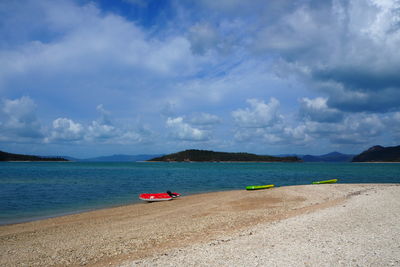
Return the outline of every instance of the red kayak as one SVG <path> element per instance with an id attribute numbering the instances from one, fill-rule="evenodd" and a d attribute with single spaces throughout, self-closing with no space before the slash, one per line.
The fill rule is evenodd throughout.
<path id="1" fill-rule="evenodd" d="M 139 199 L 150 202 L 159 201 L 167 201 L 180 196 L 180 194 L 179 193 L 171 192 L 167 191 L 166 193 L 144 193 L 139 195 Z"/>

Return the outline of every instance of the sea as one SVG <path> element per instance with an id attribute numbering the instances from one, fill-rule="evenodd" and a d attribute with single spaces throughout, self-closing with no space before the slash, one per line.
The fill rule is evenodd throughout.
<path id="1" fill-rule="evenodd" d="M 137 196 L 141 193 L 153 193 L 164 192 L 168 190 L 186 195 L 209 192 L 232 190 L 242 190 L 249 185 L 257 185 L 274 184 L 278 186 L 284 186 L 310 184 L 314 181 L 332 179 L 338 179 L 338 183 L 400 183 L 400 163 L 190 163 L 136 162 L 132 163 L 76 162 L 0 162 L 0 225 L 17 223 L 110 207 L 136 203 L 140 202 Z"/>

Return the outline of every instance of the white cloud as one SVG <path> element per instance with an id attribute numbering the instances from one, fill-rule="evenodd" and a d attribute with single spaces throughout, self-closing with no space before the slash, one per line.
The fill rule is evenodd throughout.
<path id="1" fill-rule="evenodd" d="M 180 75 L 187 75 L 192 74 L 196 70 L 196 66 L 195 60 L 190 50 L 190 43 L 186 38 L 180 37 L 175 37 L 165 40 L 159 40 L 147 43 L 148 49 L 142 52 L 146 54 L 141 55 L 140 63 L 140 67 L 147 66 L 152 71 L 158 72 L 159 75 L 167 75 L 173 77 Z"/>
<path id="2" fill-rule="evenodd" d="M 307 145 L 310 141 L 315 140 L 315 139 L 310 136 L 308 132 L 307 134 L 307 129 L 306 125 L 298 125 L 300 126 L 292 127 L 288 126 L 284 128 L 283 133 L 284 133 L 285 141 L 289 143 L 296 144 Z"/>
<path id="3" fill-rule="evenodd" d="M 363 145 L 376 142 L 382 138 L 385 129 L 395 135 L 397 134 L 394 126 L 395 114 L 385 122 L 383 118 L 379 114 L 359 113 L 354 114 L 348 113 L 342 113 L 334 109 L 327 107 L 327 98 L 314 98 L 316 99 L 303 98 L 301 101 L 300 113 L 303 114 L 301 121 L 293 117 L 278 115 L 279 120 L 265 119 L 253 119 L 259 117 L 254 110 L 266 110 L 266 104 L 258 102 L 253 102 L 260 104 L 263 109 L 252 108 L 254 109 L 240 110 L 236 115 L 236 121 L 239 117 L 242 123 L 237 125 L 247 126 L 235 128 L 235 140 L 242 143 L 287 146 L 293 145 L 298 146 L 313 145 L 317 145 L 323 142 L 333 145 L 341 145 L 358 144 Z M 391 121 L 393 127 L 388 127 L 388 121 Z M 272 121 L 275 123 L 264 123 Z M 251 125 L 254 127 L 247 127 Z"/>
<path id="4" fill-rule="evenodd" d="M 396 143 L 400 142 L 400 112 L 396 112 L 390 116 L 387 116 L 389 117 L 385 119 L 385 123 L 387 126 L 387 128 L 392 129 L 393 133 L 391 134 L 394 136 L 395 140 Z"/>
<path id="5" fill-rule="evenodd" d="M 190 123 L 196 125 L 204 126 L 208 126 L 213 125 L 220 124 L 222 120 L 217 116 L 212 114 L 206 113 L 200 113 L 198 114 L 197 114 L 190 119 Z"/>
<path id="6" fill-rule="evenodd" d="M 1 140 L 8 142 L 46 141 L 50 144 L 65 143 L 106 144 L 139 144 L 163 141 L 165 127 L 177 141 L 208 141 L 198 145 L 218 144 L 222 140 L 230 144 L 231 136 L 242 145 L 257 143 L 285 146 L 312 144 L 319 147 L 323 143 L 336 144 L 377 142 L 391 136 L 400 136 L 397 126 L 400 94 L 400 54 L 397 49 L 400 39 L 399 2 L 390 0 L 322 1 L 213 1 L 209 0 L 168 2 L 158 10 L 166 18 L 152 17 L 168 22 L 150 26 L 140 17 L 131 17 L 124 12 L 119 14 L 95 2 L 28 0 L 21 2 L 10 1 L 0 4 L 0 36 L 0 97 L 5 99 L 1 105 L 0 120 Z M 25 95 L 35 96 L 47 122 L 39 121 L 36 115 L 36 104 L 28 97 L 11 100 L 6 98 Z M 124 0 L 145 13 L 152 7 L 141 0 Z M 100 117 L 93 119 L 93 111 L 96 106 Z M 138 120 L 144 121 L 152 127 L 145 127 Z M 247 98 L 247 106 L 239 106 Z M 193 114 L 185 117 L 176 114 Z"/>
<path id="7" fill-rule="evenodd" d="M 307 128 L 305 125 L 291 126 L 286 122 L 282 122 L 274 127 L 258 128 L 242 128 L 236 129 L 235 134 L 235 140 L 242 142 L 251 143 L 255 145 L 282 145 L 286 146 L 293 145 L 305 145 L 309 143 L 313 139 L 311 135 L 307 132 Z"/>
<path id="8" fill-rule="evenodd" d="M 310 141 L 312 138 L 307 132 L 307 127 L 301 124 L 297 126 L 292 125 L 287 118 L 278 113 L 279 107 L 280 105 L 278 100 L 272 97 L 267 105 L 263 100 L 252 99 L 246 100 L 250 104 L 250 108 L 236 110 L 231 114 L 239 127 L 235 131 L 234 139 L 240 142 L 246 142 L 256 144 L 285 145 L 303 145 Z"/>
<path id="9" fill-rule="evenodd" d="M 197 106 L 197 110 L 203 110 L 218 105 L 221 109 L 225 108 L 231 111 L 233 103 L 237 103 L 243 101 L 243 99 L 250 99 L 255 97 L 260 98 L 273 96 L 280 99 L 290 99 L 297 100 L 296 94 L 287 94 L 285 90 L 289 83 L 288 79 L 284 80 L 279 78 L 274 74 L 270 73 L 269 63 L 241 57 L 231 57 L 222 59 L 216 63 L 211 59 L 201 72 L 199 77 L 194 77 L 179 83 L 175 86 L 170 88 L 169 93 L 167 97 L 175 104 L 177 108 L 182 108 L 189 109 L 180 112 L 188 113 Z M 297 88 L 293 88 L 294 93 L 299 94 Z"/>
<path id="10" fill-rule="evenodd" d="M 103 124 L 97 121 L 93 121 L 88 127 L 88 134 L 87 136 L 88 140 L 97 141 L 104 140 L 108 140 L 114 138 L 118 135 L 117 129 L 113 126 L 111 125 Z"/>
<path id="11" fill-rule="evenodd" d="M 40 140 L 43 136 L 43 130 L 41 125 L 39 121 L 36 116 L 36 105 L 33 100 L 29 97 L 24 96 L 18 99 L 10 100 L 11 99 L 6 99 L 2 101 L 0 113 L 0 120 L 1 140 L 5 141 L 24 142 L 29 140 L 31 141 L 36 140 L 36 141 Z"/>
<path id="12" fill-rule="evenodd" d="M 37 39 L 27 41 L 17 46 L 12 46 L 8 49 L 0 51 L 0 60 L 2 64 L 0 71 L 0 81 L 6 83 L 21 75 L 27 76 L 46 77 L 46 81 L 56 80 L 59 87 L 64 86 L 64 81 L 74 80 L 75 88 L 68 88 L 75 90 L 82 87 L 76 85 L 85 84 L 87 80 L 91 80 L 93 86 L 100 88 L 105 85 L 121 85 L 120 74 L 125 78 L 124 82 L 131 86 L 136 82 L 137 77 L 141 77 L 142 83 L 150 83 L 154 80 L 163 80 L 182 75 L 191 74 L 196 67 L 195 59 L 191 53 L 189 40 L 181 36 L 161 36 L 153 35 L 126 18 L 108 12 L 104 13 L 93 3 L 80 6 L 70 1 L 44 1 L 37 5 L 30 6 L 32 13 L 38 15 L 37 19 L 41 24 L 37 26 L 45 32 Z"/>
<path id="13" fill-rule="evenodd" d="M 110 116 L 111 113 L 107 110 L 104 108 L 102 104 L 101 104 L 97 106 L 96 109 L 100 114 L 101 115 L 99 119 L 98 120 L 99 124 L 110 125 L 112 124 Z"/>
<path id="14" fill-rule="evenodd" d="M 363 144 L 371 142 L 378 139 L 383 133 L 385 126 L 381 117 L 376 114 L 365 114 L 352 114 L 348 115 L 344 118 L 343 122 L 335 123 L 306 122 L 307 129 L 307 133 L 319 140 L 323 139 L 327 139 L 333 144 Z"/>
<path id="15" fill-rule="evenodd" d="M 111 117 L 111 112 L 105 109 L 102 104 L 97 106 L 97 110 L 100 114 L 100 117 L 96 120 L 91 122 L 91 123 L 87 128 L 87 132 L 85 136 L 85 139 L 90 142 L 96 143 L 115 144 L 136 144 L 146 140 L 148 136 L 152 133 L 149 131 L 142 130 L 141 133 L 128 127 L 117 126 Z"/>
<path id="16" fill-rule="evenodd" d="M 193 53 L 203 55 L 207 50 L 212 49 L 216 47 L 219 41 L 218 34 L 216 30 L 209 24 L 205 23 L 201 24 L 198 23 L 191 27 L 188 38 L 189 38 L 191 46 Z"/>
<path id="17" fill-rule="evenodd" d="M 250 106 L 250 108 L 240 109 L 232 112 L 232 116 L 239 127 L 248 127 L 261 128 L 271 126 L 279 121 L 281 117 L 278 113 L 278 109 L 280 104 L 278 100 L 272 97 L 266 105 L 263 100 L 253 99 L 248 99 L 247 102 Z"/>
<path id="18" fill-rule="evenodd" d="M 81 141 L 83 138 L 85 133 L 84 128 L 81 124 L 75 122 L 70 119 L 64 118 L 59 118 L 55 120 L 54 119 L 52 126 L 53 126 L 51 131 L 50 136 L 45 139 L 45 142 L 49 143 L 50 142 L 60 142 Z"/>
<path id="19" fill-rule="evenodd" d="M 343 118 L 343 114 L 339 111 L 335 109 L 328 107 L 327 102 L 327 98 L 318 97 L 313 99 L 305 98 L 300 99 L 300 110 L 299 112 L 302 117 L 313 121 L 324 122 L 340 122 Z"/>
<path id="20" fill-rule="evenodd" d="M 114 126 L 111 117 L 111 113 L 104 108 L 102 104 L 96 108 L 100 114 L 99 119 L 92 121 L 88 126 L 68 118 L 56 118 L 49 127 L 42 127 L 36 116 L 36 111 L 37 107 L 34 101 L 29 97 L 20 97 L 22 98 L 12 100 L 8 99 L 3 100 L 0 107 L 0 142 L 26 143 L 27 142 L 53 144 L 61 143 L 114 144 L 137 144 L 143 142 L 148 142 L 150 137 L 153 135 L 152 131 L 143 126 L 136 130 L 125 127 Z"/>
<path id="21" fill-rule="evenodd" d="M 350 116 L 346 119 L 345 124 L 348 128 L 348 132 L 352 132 L 365 138 L 374 138 L 382 134 L 383 130 L 385 129 L 385 125 L 383 123 L 381 118 L 376 114 L 359 114 L 361 115 Z"/>
<path id="22" fill-rule="evenodd" d="M 203 130 L 193 127 L 189 124 L 185 122 L 184 122 L 182 117 L 178 117 L 174 118 L 168 118 L 166 122 L 167 129 L 168 128 L 169 128 L 173 137 L 179 140 L 192 141 L 205 141 L 209 139 L 209 137 L 208 133 L 204 130 Z"/>
<path id="23" fill-rule="evenodd" d="M 143 141 L 148 136 L 144 136 L 137 132 L 133 131 L 128 131 L 124 132 L 124 130 L 121 134 L 113 143 L 120 144 L 137 144 Z"/>
<path id="24" fill-rule="evenodd" d="M 362 0 L 358 1 L 328 1 L 316 4 L 312 1 L 295 4 L 290 8 L 278 14 L 275 23 L 261 23 L 259 33 L 255 38 L 254 45 L 258 52 L 262 51 L 267 54 L 275 53 L 289 65 L 297 67 L 302 81 L 315 90 L 324 92 L 329 95 L 328 106 L 345 111 L 365 111 L 384 112 L 399 108 L 397 102 L 392 99 L 399 99 L 400 80 L 398 75 L 400 62 L 400 55 L 397 51 L 400 38 L 399 22 L 400 18 L 398 11 L 400 5 L 399 1 L 377 1 Z M 322 87 L 320 83 L 330 83 L 335 86 Z"/>
<path id="25" fill-rule="evenodd" d="M 257 34 L 257 41 L 254 45 L 257 50 L 269 50 L 275 52 L 275 51 L 289 56 L 293 56 L 298 53 L 315 53 L 310 47 L 314 48 L 316 44 L 325 41 L 325 35 L 326 25 L 316 20 L 315 14 L 305 6 L 301 6 L 292 12 L 283 13 L 276 23 L 266 24 L 261 31 Z M 300 57 L 304 57 L 306 55 L 299 55 Z M 323 10 L 319 10 L 320 13 L 324 12 Z"/>

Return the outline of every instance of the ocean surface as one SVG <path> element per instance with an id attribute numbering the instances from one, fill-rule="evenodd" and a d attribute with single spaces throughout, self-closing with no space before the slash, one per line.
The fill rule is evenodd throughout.
<path id="1" fill-rule="evenodd" d="M 136 163 L 50 162 L 0 162 L 0 224 L 7 224 L 33 220 L 96 209 L 140 202 L 137 195 L 144 193 L 174 191 L 186 195 L 205 192 L 243 189 L 248 185 L 274 184 L 278 186 L 309 184 L 313 181 L 337 178 L 340 183 L 400 183 L 400 164 L 371 163 L 152 163 L 140 162 Z"/>

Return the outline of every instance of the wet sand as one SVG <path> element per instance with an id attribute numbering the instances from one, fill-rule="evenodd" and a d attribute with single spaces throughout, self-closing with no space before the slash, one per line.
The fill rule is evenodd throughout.
<path id="1" fill-rule="evenodd" d="M 187 196 L 165 202 L 136 204 L 31 222 L 0 227 L 0 266 L 76 266 L 81 265 L 98 266 L 123 265 L 165 265 L 171 260 L 170 255 L 175 255 L 177 266 L 194 265 L 220 265 L 229 261 L 217 262 L 217 254 L 211 254 L 205 249 L 214 246 L 213 251 L 227 249 L 233 253 L 231 258 L 240 257 L 239 252 L 234 251 L 241 247 L 255 248 L 258 235 L 252 234 L 258 228 L 268 232 L 276 224 L 284 224 L 291 220 L 301 220 L 300 225 L 307 224 L 311 219 L 303 216 L 317 215 L 335 208 L 345 209 L 348 202 L 369 194 L 380 195 L 391 194 L 397 197 L 391 206 L 381 202 L 380 212 L 384 214 L 392 214 L 399 205 L 400 187 L 396 185 L 382 185 L 368 184 L 362 185 L 341 184 L 292 186 L 255 191 L 237 191 L 219 192 Z M 278 236 L 289 233 L 294 239 L 301 232 L 295 231 L 295 225 L 292 232 L 289 226 L 276 231 Z M 360 200 L 361 206 L 370 206 L 369 198 Z M 362 217 L 354 219 L 361 227 L 365 221 Z M 272 239 L 270 245 L 278 246 L 280 239 Z M 196 247 L 201 248 L 198 254 L 191 251 Z M 258 264 L 253 256 L 250 266 Z M 377 217 L 370 217 L 369 221 L 372 225 Z M 391 234 L 397 238 L 400 232 Z M 379 222 L 383 227 L 387 221 Z M 225 248 L 228 243 L 233 247 Z M 399 243 L 400 238 L 393 241 Z M 388 202 L 389 197 L 383 199 Z"/>

